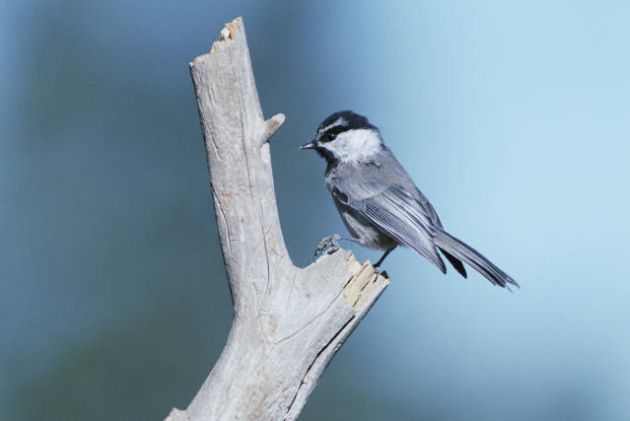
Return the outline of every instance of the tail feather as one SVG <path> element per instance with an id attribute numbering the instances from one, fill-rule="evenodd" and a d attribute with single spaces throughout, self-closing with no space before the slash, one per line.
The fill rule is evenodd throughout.
<path id="1" fill-rule="evenodd" d="M 467 274 L 464 265 L 461 260 L 458 259 L 454 256 L 443 249 L 439 248 L 441 249 L 439 249 L 455 269 L 462 277 L 467 278 Z"/>
<path id="2" fill-rule="evenodd" d="M 441 249 L 449 261 L 453 263 L 449 255 L 451 255 L 467 264 L 484 276 L 492 283 L 506 288 L 509 284 L 516 287 L 520 287 L 517 282 L 473 248 L 442 230 L 438 230 L 434 239 L 435 245 Z"/>

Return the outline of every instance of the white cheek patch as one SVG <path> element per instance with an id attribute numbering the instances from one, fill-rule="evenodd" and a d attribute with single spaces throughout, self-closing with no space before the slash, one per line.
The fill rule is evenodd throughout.
<path id="1" fill-rule="evenodd" d="M 337 159 L 343 162 L 359 162 L 368 160 L 374 157 L 381 149 L 381 141 L 378 133 L 373 130 L 367 129 L 354 129 L 339 134 L 335 140 L 324 144 L 325 148 L 332 152 Z"/>

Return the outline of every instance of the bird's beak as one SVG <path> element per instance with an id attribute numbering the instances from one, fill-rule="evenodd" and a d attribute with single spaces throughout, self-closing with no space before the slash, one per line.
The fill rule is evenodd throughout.
<path id="1" fill-rule="evenodd" d="M 316 147 L 316 140 L 314 139 L 309 142 L 301 146 L 300 145 L 300 149 L 304 150 L 308 149 L 312 149 Z"/>

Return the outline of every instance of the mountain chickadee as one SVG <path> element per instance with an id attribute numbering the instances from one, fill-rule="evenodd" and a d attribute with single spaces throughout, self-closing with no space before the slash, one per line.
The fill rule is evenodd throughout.
<path id="1" fill-rule="evenodd" d="M 331 115 L 320 124 L 312 141 L 302 146 L 301 149 L 315 149 L 327 162 L 325 177 L 327 187 L 348 230 L 358 243 L 371 248 L 385 250 L 384 254 L 374 266 L 378 267 L 392 250 L 398 245 L 410 247 L 436 265 L 445 274 L 446 266 L 438 253 L 438 249 L 463 277 L 467 276 L 463 261 L 485 277 L 493 284 L 505 287 L 509 284 L 519 287 L 515 281 L 476 250 L 446 232 L 435 210 L 382 140 L 378 128 L 369 122 L 367 118 L 351 111 L 340 111 Z M 338 237 L 327 240 L 334 243 Z"/>

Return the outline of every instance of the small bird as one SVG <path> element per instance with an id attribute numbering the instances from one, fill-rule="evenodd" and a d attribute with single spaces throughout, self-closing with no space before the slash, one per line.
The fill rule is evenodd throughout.
<path id="1" fill-rule="evenodd" d="M 378 128 L 369 122 L 367 118 L 351 111 L 340 111 L 332 114 L 321 123 L 313 139 L 300 148 L 305 149 L 314 149 L 328 162 L 325 174 L 326 185 L 345 224 L 355 241 L 364 246 L 385 251 L 374 267 L 380 266 L 389 253 L 399 245 L 410 247 L 433 263 L 445 274 L 446 268 L 438 250 L 463 277 L 467 277 L 464 262 L 488 279 L 492 284 L 504 287 L 511 285 L 518 287 L 517 282 L 473 248 L 446 232 L 434 208 L 416 186 L 414 182 L 383 141 Z M 335 242 L 337 238 L 331 237 L 323 241 Z"/>

